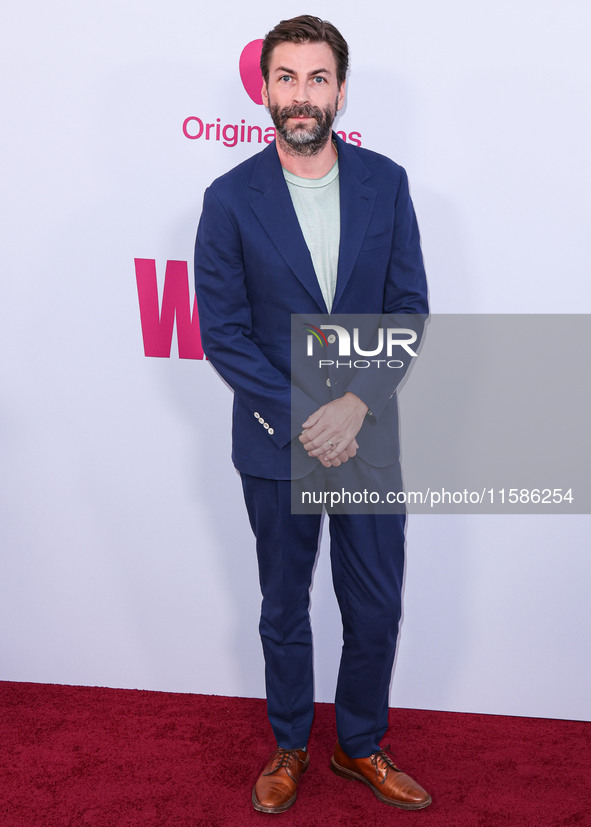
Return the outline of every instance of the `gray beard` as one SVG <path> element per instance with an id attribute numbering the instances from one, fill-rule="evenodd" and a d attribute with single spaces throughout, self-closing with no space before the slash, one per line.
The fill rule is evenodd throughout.
<path id="1" fill-rule="evenodd" d="M 280 109 L 278 105 L 270 106 L 270 113 L 280 141 L 290 154 L 302 156 L 312 156 L 319 153 L 330 139 L 332 125 L 336 115 L 336 105 L 334 111 L 327 106 L 324 110 L 307 104 L 299 106 L 293 106 Z M 298 126 L 292 129 L 287 128 L 286 123 L 290 117 L 307 117 L 314 118 L 316 122 L 313 127 Z"/>

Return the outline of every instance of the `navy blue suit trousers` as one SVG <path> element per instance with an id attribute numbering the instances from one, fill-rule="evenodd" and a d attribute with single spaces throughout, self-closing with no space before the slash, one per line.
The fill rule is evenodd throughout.
<path id="1" fill-rule="evenodd" d="M 331 565 L 334 588 L 343 622 L 343 644 L 335 698 L 337 733 L 342 747 L 350 757 L 366 757 L 376 751 L 388 725 L 388 700 L 401 608 L 401 595 L 404 567 L 404 514 L 333 514 L 329 515 Z M 241 474 L 247 509 L 256 540 L 262 600 L 260 630 L 264 654 L 268 714 L 278 745 L 288 749 L 306 746 L 313 717 L 313 656 L 309 609 L 309 590 L 318 547 L 322 514 L 291 514 L 291 485 L 289 481 L 265 479 Z M 376 470 L 367 465 L 368 487 Z M 320 464 L 315 475 L 321 478 L 325 471 Z M 398 479 L 398 469 L 394 465 L 391 476 Z"/>

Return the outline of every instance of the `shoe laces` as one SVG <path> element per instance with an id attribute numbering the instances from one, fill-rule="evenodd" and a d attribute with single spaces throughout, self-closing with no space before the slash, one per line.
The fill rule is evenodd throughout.
<path id="1" fill-rule="evenodd" d="M 370 760 L 376 771 L 376 775 L 379 775 L 381 770 L 385 771 L 381 784 L 385 783 L 387 777 L 390 770 L 394 770 L 396 772 L 401 772 L 401 770 L 396 766 L 391 758 L 384 750 L 381 749 L 373 754 Z M 388 751 L 391 746 L 387 746 Z"/>
<path id="2" fill-rule="evenodd" d="M 278 748 L 274 756 L 275 763 L 272 770 L 264 775 L 270 775 L 275 773 L 281 769 L 285 769 L 288 776 L 295 782 L 298 783 L 291 772 L 294 760 L 302 764 L 305 762 L 298 756 L 296 748 L 291 750 L 283 748 Z"/>

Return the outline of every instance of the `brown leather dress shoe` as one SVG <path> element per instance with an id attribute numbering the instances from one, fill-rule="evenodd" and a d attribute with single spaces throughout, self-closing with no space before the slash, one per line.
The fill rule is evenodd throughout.
<path id="1" fill-rule="evenodd" d="M 408 810 L 420 809 L 428 806 L 432 800 L 430 795 L 408 775 L 401 771 L 384 751 L 380 750 L 366 758 L 352 759 L 348 757 L 337 742 L 334 754 L 331 760 L 331 768 L 333 772 L 342 777 L 361 781 L 371 788 L 378 799 L 384 803 Z"/>
<path id="2" fill-rule="evenodd" d="M 293 805 L 297 797 L 297 787 L 301 776 L 309 766 L 309 755 L 307 751 L 298 749 L 287 750 L 279 747 L 274 753 L 256 782 L 252 794 L 252 802 L 255 809 L 261 812 L 272 813 L 279 813 L 283 812 Z"/>

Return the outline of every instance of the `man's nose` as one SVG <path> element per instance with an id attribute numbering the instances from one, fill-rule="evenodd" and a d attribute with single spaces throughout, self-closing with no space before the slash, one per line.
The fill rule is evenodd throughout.
<path id="1" fill-rule="evenodd" d="M 301 80 L 295 85 L 293 99 L 295 103 L 302 104 L 308 102 L 308 92 L 307 85 L 305 80 Z"/>

